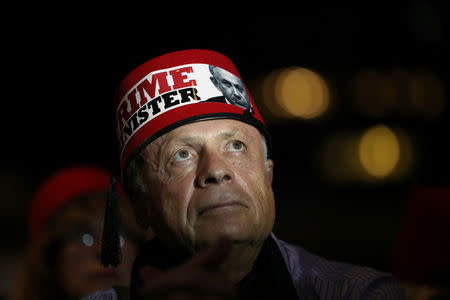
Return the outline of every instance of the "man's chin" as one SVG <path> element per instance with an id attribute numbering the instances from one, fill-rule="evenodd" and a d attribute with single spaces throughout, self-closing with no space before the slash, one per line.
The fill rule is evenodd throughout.
<path id="1" fill-rule="evenodd" d="M 219 238 L 226 238 L 235 243 L 251 241 L 252 237 L 252 231 L 249 226 L 249 225 L 244 222 L 231 222 L 229 220 L 225 222 L 218 222 L 211 224 L 197 224 L 201 226 L 196 226 L 196 239 L 195 243 L 197 249 L 202 248 L 208 247 L 216 243 Z"/>

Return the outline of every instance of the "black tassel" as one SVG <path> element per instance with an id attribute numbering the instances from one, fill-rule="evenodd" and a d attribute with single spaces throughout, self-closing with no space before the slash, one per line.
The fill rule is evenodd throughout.
<path id="1" fill-rule="evenodd" d="M 120 245 L 119 228 L 120 224 L 118 202 L 118 194 L 116 188 L 116 180 L 114 176 L 111 176 L 111 181 L 110 186 L 108 192 L 105 210 L 103 232 L 102 240 L 101 263 L 105 268 L 110 265 L 115 266 L 119 265 L 121 261 L 121 254 Z"/>

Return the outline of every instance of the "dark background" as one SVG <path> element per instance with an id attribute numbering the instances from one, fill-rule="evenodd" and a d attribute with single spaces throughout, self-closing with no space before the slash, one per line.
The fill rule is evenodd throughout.
<path id="1" fill-rule="evenodd" d="M 302 66 L 324 73 L 334 86 L 335 110 L 328 118 L 318 122 L 288 121 L 267 124 L 273 136 L 275 169 L 274 187 L 278 211 L 275 231 L 280 237 L 326 257 L 370 266 L 387 271 L 392 270 L 392 253 L 411 188 L 415 184 L 445 185 L 449 183 L 448 111 L 449 77 L 448 65 L 449 7 L 445 1 L 401 1 L 396 3 L 356 4 L 349 6 L 329 6 L 321 3 L 314 8 L 299 4 L 281 9 L 275 6 L 221 9 L 224 3 L 219 4 L 214 9 L 189 7 L 172 10 L 168 8 L 117 7 L 17 7 L 8 12 L 14 16 L 3 27 L 2 132 L 1 172 L 3 200 L 0 206 L 3 260 L 19 258 L 27 239 L 26 224 L 26 208 L 33 189 L 50 173 L 69 164 L 90 162 L 118 171 L 118 159 L 113 122 L 114 109 L 113 100 L 115 87 L 120 79 L 133 68 L 153 57 L 169 51 L 190 48 L 207 48 L 222 52 L 233 60 L 245 82 L 253 82 L 276 68 Z M 417 154 L 410 172 L 400 180 L 336 184 L 323 179 L 313 159 L 318 144 L 327 134 L 340 130 L 364 129 L 380 122 L 402 128 L 414 138 Z M 396 113 L 377 119 L 369 118 L 353 109 L 346 93 L 349 80 L 360 70 L 371 69 L 388 72 L 396 68 L 411 70 L 428 69 L 441 80 L 444 87 L 446 107 L 438 117 L 430 119 Z"/>

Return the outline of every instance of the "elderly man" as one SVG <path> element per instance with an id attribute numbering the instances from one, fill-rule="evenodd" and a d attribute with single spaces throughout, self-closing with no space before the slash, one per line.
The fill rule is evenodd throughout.
<path id="1" fill-rule="evenodd" d="M 272 232 L 275 216 L 274 197 L 272 189 L 273 163 L 270 157 L 270 138 L 260 114 L 243 83 L 239 99 L 246 99 L 253 110 L 233 102 L 208 101 L 225 95 L 218 83 L 211 79 L 211 73 L 224 74 L 233 82 L 242 82 L 234 64 L 222 54 L 208 50 L 184 50 L 166 54 L 153 59 L 136 68 L 124 78 L 119 87 L 117 101 L 117 120 L 122 178 L 125 190 L 133 201 L 137 221 L 143 227 L 151 227 L 156 236 L 144 246 L 134 264 L 131 291 L 131 299 L 154 299 L 159 297 L 195 299 L 205 297 L 251 299 L 401 299 L 402 295 L 397 282 L 392 276 L 375 270 L 326 260 L 280 240 Z"/>
<path id="2" fill-rule="evenodd" d="M 241 79 L 229 72 L 223 69 L 210 65 L 209 67 L 211 75 L 211 80 L 216 88 L 221 91 L 223 95 L 222 99 L 224 99 L 226 103 L 229 103 L 243 108 L 247 110 L 252 111 L 252 106 L 249 99 L 244 85 Z"/>

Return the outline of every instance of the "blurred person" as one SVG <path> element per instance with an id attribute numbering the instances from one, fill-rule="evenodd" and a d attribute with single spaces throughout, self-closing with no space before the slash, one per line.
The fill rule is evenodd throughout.
<path id="1" fill-rule="evenodd" d="M 278 239 L 272 231 L 275 218 L 274 194 L 272 188 L 273 162 L 270 158 L 271 139 L 263 120 L 245 87 L 240 90 L 240 99 L 248 99 L 252 110 L 238 103 L 210 101 L 226 94 L 218 82 L 211 84 L 211 74 L 227 74 L 227 78 L 240 78 L 238 71 L 229 58 L 215 51 L 197 49 L 171 52 L 147 61 L 130 72 L 120 83 L 117 92 L 117 125 L 120 148 L 120 162 L 123 187 L 132 202 L 137 221 L 144 228 L 151 227 L 156 235 L 142 247 L 134 263 L 130 288 L 131 299 L 201 299 L 205 298 L 226 299 L 404 299 L 397 280 L 391 275 L 366 267 L 331 261 L 308 252 L 304 249 Z"/>
<path id="2" fill-rule="evenodd" d="M 436 185 L 414 184 L 411 189 L 406 203 L 405 210 L 393 255 L 393 272 L 403 285 L 407 299 L 416 300 L 450 299 L 450 186 Z"/>
<path id="3" fill-rule="evenodd" d="M 116 291 L 111 288 L 124 289 L 129 285 L 131 268 L 139 245 L 143 242 L 145 235 L 135 223 L 129 202 L 121 192 L 118 203 L 121 212 L 120 243 L 122 250 L 122 263 L 117 267 L 104 268 L 100 263 L 101 245 L 99 239 L 102 230 L 105 207 L 108 191 L 110 187 L 110 173 L 102 168 L 90 165 L 77 165 L 60 169 L 49 176 L 36 188 L 29 207 L 29 226 L 30 242 L 15 286 L 12 292 L 12 300 L 47 299 L 79 299 L 84 296 L 99 290 L 108 290 L 112 294 L 117 295 Z"/>

